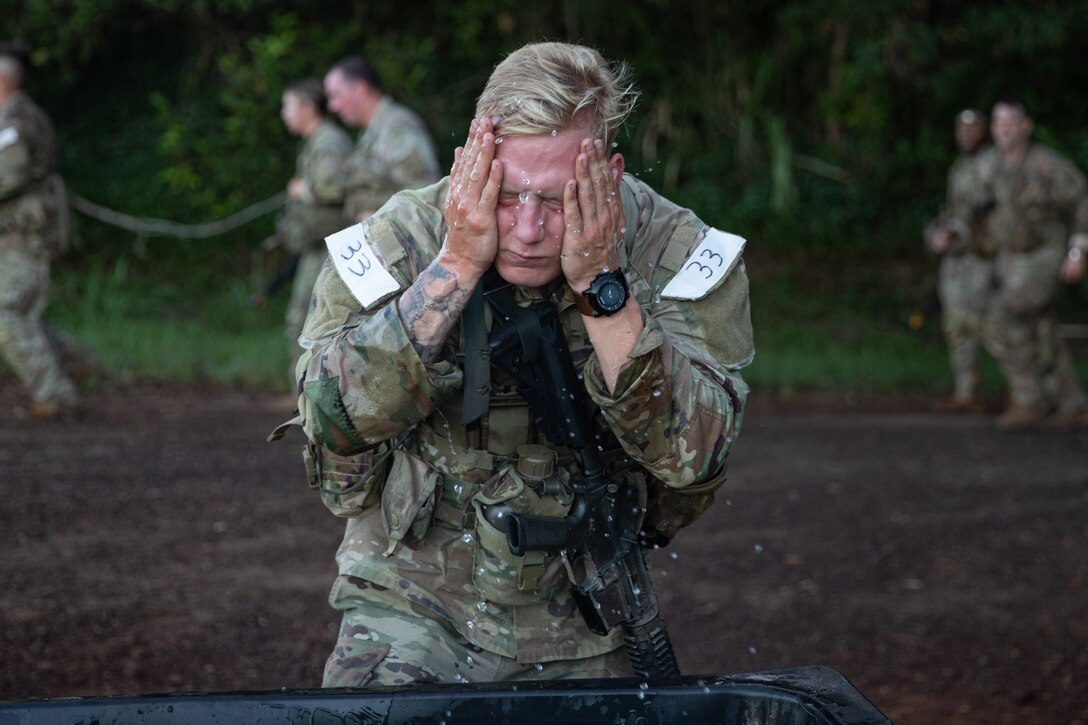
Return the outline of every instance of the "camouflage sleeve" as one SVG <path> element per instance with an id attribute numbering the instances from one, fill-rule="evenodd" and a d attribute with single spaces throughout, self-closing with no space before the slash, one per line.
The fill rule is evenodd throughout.
<path id="1" fill-rule="evenodd" d="M 400 249 L 398 241 L 411 235 L 424 236 L 424 227 L 390 221 L 382 214 L 366 222 L 378 254 L 384 258 L 401 289 L 390 299 L 381 299 L 371 308 L 363 310 L 330 263 L 324 267 L 315 286 L 311 309 L 299 342 L 308 350 L 300 359 L 296 371 L 302 393 L 300 404 L 308 437 L 337 453 L 348 454 L 395 437 L 430 414 L 441 400 L 461 387 L 462 373 L 452 361 L 452 355 L 432 364 L 425 364 L 416 352 L 398 312 L 397 300 L 412 278 L 408 257 L 402 254 L 395 260 L 389 249 Z"/>
<path id="2" fill-rule="evenodd" d="M 1088 184 L 1082 172 L 1073 163 L 1061 158 L 1056 165 L 1055 177 L 1051 186 L 1055 204 L 1066 214 L 1070 224 L 1071 235 L 1088 235 Z"/>
<path id="3" fill-rule="evenodd" d="M 344 165 L 344 156 L 335 153 L 330 149 L 322 149 L 317 152 L 308 171 L 307 186 L 309 192 L 312 196 L 312 203 L 333 206 L 342 204 L 344 199 L 345 180 Z"/>
<path id="4" fill-rule="evenodd" d="M 731 447 L 739 431 L 748 389 L 739 372 L 754 356 L 751 329 L 747 278 L 742 261 L 716 290 L 697 301 L 640 299 L 646 325 L 620 374 L 613 394 L 608 392 L 595 355 L 591 356 L 584 369 L 586 387 L 627 454 L 666 484 L 695 493 L 703 483 L 710 489 L 717 485 Z M 687 211 L 687 217 L 677 228 L 703 226 Z"/>
<path id="5" fill-rule="evenodd" d="M 29 150 L 18 128 L 14 125 L 8 125 L 0 124 L 0 201 L 21 193 L 31 179 L 31 162 Z"/>
<path id="6" fill-rule="evenodd" d="M 346 162 L 351 153 L 351 141 L 346 134 L 332 127 L 326 122 L 318 131 L 317 144 L 306 164 L 306 185 L 311 198 L 306 200 L 312 204 L 327 206 L 340 206 L 344 204 L 344 188 L 347 182 Z"/>
<path id="7" fill-rule="evenodd" d="M 397 436 L 430 414 L 438 401 L 461 386 L 462 372 L 448 360 L 425 365 L 416 353 L 394 304 L 390 302 L 371 314 L 352 314 L 350 322 L 304 355 L 299 364 L 303 394 L 302 412 L 308 437 L 337 453 L 346 455 Z M 337 272 L 326 265 L 322 286 L 328 288 Z"/>

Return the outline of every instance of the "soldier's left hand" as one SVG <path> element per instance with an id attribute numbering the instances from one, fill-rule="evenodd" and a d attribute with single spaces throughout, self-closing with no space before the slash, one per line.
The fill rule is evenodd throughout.
<path id="1" fill-rule="evenodd" d="M 563 197 L 565 230 L 562 245 L 562 267 L 565 278 L 573 290 L 580 293 L 586 290 L 597 275 L 605 271 L 617 269 L 620 262 L 619 245 L 626 232 L 622 204 L 619 191 L 623 165 L 622 155 L 616 154 L 610 160 L 606 155 L 604 142 L 599 139 L 584 139 L 575 162 L 575 178 L 566 184 Z"/>
<path id="2" fill-rule="evenodd" d="M 296 201 L 302 199 L 305 191 L 305 183 L 302 179 L 295 177 L 288 182 L 287 191 L 289 198 Z"/>

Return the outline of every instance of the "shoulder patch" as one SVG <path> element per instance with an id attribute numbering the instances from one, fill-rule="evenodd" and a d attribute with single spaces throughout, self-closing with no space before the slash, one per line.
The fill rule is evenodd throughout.
<path id="1" fill-rule="evenodd" d="M 17 129 L 13 126 L 0 130 L 0 150 L 15 143 L 19 137 Z"/>
<path id="2" fill-rule="evenodd" d="M 744 238 L 708 227 L 704 236 L 681 268 L 660 293 L 663 298 L 690 300 L 700 299 L 716 289 L 735 267 L 740 257 L 746 242 Z"/>
<path id="3" fill-rule="evenodd" d="M 366 309 L 399 290 L 400 285 L 387 268 L 381 258 L 375 251 L 367 237 L 366 227 L 361 223 L 335 233 L 325 238 L 330 257 L 340 277 L 358 302 Z"/>

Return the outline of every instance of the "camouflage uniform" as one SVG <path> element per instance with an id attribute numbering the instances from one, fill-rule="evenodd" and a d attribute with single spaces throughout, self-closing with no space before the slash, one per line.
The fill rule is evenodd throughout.
<path id="1" fill-rule="evenodd" d="M 17 91 L 0 110 L 0 351 L 36 401 L 70 407 L 78 405 L 78 390 L 64 371 L 41 320 L 47 302 L 50 260 L 63 250 L 67 242 L 68 207 L 63 182 L 58 173 L 58 151 L 52 124 L 42 110 L 23 93 Z"/>
<path id="2" fill-rule="evenodd" d="M 400 287 L 363 310 L 330 264 L 315 285 L 315 303 L 299 343 L 311 349 L 299 362 L 302 420 L 311 444 L 308 465 L 312 485 L 350 487 L 367 465 L 351 452 L 405 434 L 404 445 L 377 467 L 376 481 L 339 502 L 355 504 L 337 555 L 339 574 L 329 600 L 344 613 L 340 637 L 326 668 L 326 686 L 534 676 L 527 665 L 543 665 L 546 677 L 630 674 L 618 629 L 605 638 L 591 634 L 574 607 L 561 557 L 534 553 L 520 559 L 509 554 L 504 535 L 480 514 L 482 504 L 506 502 L 513 510 L 551 516 L 564 515 L 570 503 L 532 489 L 516 466 L 531 444 L 543 444 L 526 404 L 509 379 L 493 368 L 491 407 L 476 443 L 460 423 L 463 374 L 456 357 L 462 343 L 459 326 L 453 330 L 437 363 L 422 363 L 399 316 L 396 299 L 438 254 L 445 231 L 442 209 L 449 179 L 421 190 L 402 192 L 364 225 L 370 243 Z M 519 304 L 547 297 L 555 301 L 574 361 L 597 408 L 601 451 L 639 490 L 649 509 L 645 526 L 668 536 L 703 511 L 724 479 L 727 454 L 739 429 L 747 388 L 738 371 L 754 357 L 744 262 L 699 301 L 663 299 L 660 294 L 707 228 L 700 220 L 627 175 L 620 186 L 628 226 L 621 261 L 647 322 L 611 395 L 567 285 L 557 283 L 552 291 L 513 288 Z M 569 450 L 550 447 L 558 453 L 560 478 L 576 466 Z M 479 670 L 454 666 L 468 657 L 493 663 Z"/>
<path id="3" fill-rule="evenodd" d="M 1054 304 L 1060 283 L 1058 273 L 1073 235 L 1088 233 L 1088 188 L 1084 177 L 1070 162 L 1042 144 L 1031 143 L 1021 163 L 1007 165 L 997 151 L 989 151 L 980 161 L 997 205 L 987 220 L 988 232 L 997 244 L 996 274 L 998 290 L 988 311 L 986 336 L 1009 384 L 1012 404 L 1028 408 L 1051 408 L 1062 414 L 1074 414 L 1084 409 L 1088 401 L 1078 380 L 1068 349 L 1057 334 Z"/>
<path id="4" fill-rule="evenodd" d="M 384 96 L 365 131 L 360 137 L 347 166 L 345 214 L 350 223 L 355 222 L 361 214 L 376 211 L 400 190 L 418 188 L 437 181 L 440 173 L 434 146 L 421 119 L 409 109 Z"/>
<path id="5" fill-rule="evenodd" d="M 942 228 L 949 229 L 954 235 L 948 249 L 943 253 L 939 268 L 938 291 L 942 309 L 942 325 L 948 346 L 954 382 L 954 399 L 966 402 L 976 398 L 980 377 L 980 344 L 984 319 L 994 286 L 994 245 L 983 223 L 993 207 L 993 201 L 976 154 L 959 157 L 948 172 L 947 203 L 941 215 L 928 224 L 925 231 L 925 240 L 928 249 L 935 231 Z"/>
<path id="6" fill-rule="evenodd" d="M 344 165 L 353 147 L 348 134 L 332 121 L 325 120 L 302 142 L 296 165 L 295 177 L 303 181 L 302 199 L 288 201 L 284 212 L 277 223 L 277 236 L 290 252 L 299 256 L 286 316 L 286 328 L 292 365 L 302 351 L 297 344 L 309 307 L 314 284 L 327 255 L 324 238 L 343 227 Z"/>

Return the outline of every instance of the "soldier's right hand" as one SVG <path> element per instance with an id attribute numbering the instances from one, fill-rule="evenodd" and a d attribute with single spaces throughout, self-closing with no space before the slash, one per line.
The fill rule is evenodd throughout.
<path id="1" fill-rule="evenodd" d="M 470 271 L 482 274 L 492 263 L 497 252 L 498 236 L 496 213 L 498 197 L 503 175 L 503 165 L 495 159 L 496 147 L 493 122 L 489 119 L 473 119 L 466 145 L 455 150 L 455 160 L 451 170 L 449 190 L 444 209 L 447 232 L 440 255 L 448 262 L 458 266 L 465 266 Z"/>

